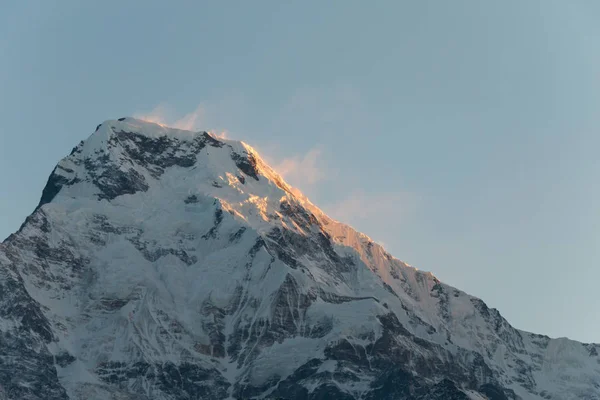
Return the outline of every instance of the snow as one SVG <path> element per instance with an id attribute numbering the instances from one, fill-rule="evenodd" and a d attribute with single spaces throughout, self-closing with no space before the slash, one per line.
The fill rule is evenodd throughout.
<path id="1" fill-rule="evenodd" d="M 469 398 L 471 400 L 488 400 L 487 397 L 485 397 L 482 395 L 474 391 L 470 390 L 466 390 L 465 393 Z"/>
<path id="2" fill-rule="evenodd" d="M 127 117 L 123 121 L 115 120 L 108 120 L 103 122 L 98 130 L 90 138 L 96 139 L 96 137 L 106 137 L 112 134 L 111 128 L 128 132 L 135 132 L 150 138 L 159 138 L 164 136 L 177 138 L 181 140 L 192 140 L 199 135 L 199 132 L 195 132 L 187 130 L 182 130 L 168 127 L 139 119 Z M 88 146 L 92 148 L 97 148 L 98 142 L 92 141 Z"/>
<path id="3" fill-rule="evenodd" d="M 97 157 L 101 149 L 122 169 L 134 168 L 148 182 L 148 190 L 101 200 L 97 199 L 98 188 L 84 179 L 63 189 L 37 212 L 43 213 L 51 227 L 46 239 L 50 249 L 71 248 L 87 264 L 82 273 L 71 273 L 66 263 L 49 261 L 43 270 L 24 269 L 19 272 L 30 296 L 47 308 L 46 313 L 59 339 L 51 349 L 52 355 L 64 350 L 77 356 L 77 361 L 65 368 L 56 367 L 61 381 L 71 394 L 85 389 L 90 397 L 103 398 L 106 388 L 94 371 L 101 362 L 114 361 L 180 362 L 190 358 L 221 371 L 232 385 L 245 377 L 258 386 L 275 375 L 283 379 L 313 357 L 323 359 L 326 344 L 346 339 L 354 346 L 366 346 L 382 336 L 382 326 L 376 317 L 393 312 L 405 328 L 419 338 L 436 343 L 458 357 L 464 349 L 477 351 L 508 386 L 525 399 L 541 399 L 520 384 L 517 366 L 521 362 L 534 366 L 532 374 L 538 394 L 544 390 L 564 400 L 580 398 L 600 381 L 600 365 L 582 343 L 557 338 L 540 347 L 529 333 L 517 331 L 501 320 L 497 326 L 493 310 L 487 318 L 474 305 L 475 298 L 440 282 L 430 273 L 421 272 L 386 253 L 385 249 L 351 227 L 328 217 L 296 189 L 289 186 L 248 144 L 219 138 L 223 147 L 206 146 L 196 156 L 194 167 L 170 166 L 157 179 L 141 165 L 132 165 L 121 147 L 108 144 L 117 131 L 134 132 L 150 138 L 168 137 L 185 143 L 198 139 L 203 133 L 173 129 L 132 118 L 105 121 L 78 149 L 82 150 L 62 160 L 56 172 L 69 179 L 88 176 L 83 159 Z M 212 345 L 207 325 L 221 323 L 228 342 L 239 324 L 252 324 L 275 319 L 272 302 L 287 278 L 292 277 L 301 294 L 320 291 L 355 299 L 337 304 L 317 298 L 303 314 L 297 304 L 294 324 L 300 331 L 331 320 L 333 328 L 323 338 L 288 337 L 260 350 L 250 366 L 232 359 L 230 353 L 221 358 L 199 352 L 197 348 Z M 310 238 L 321 227 L 331 238 L 334 250 L 341 257 L 350 257 L 357 264 L 351 272 L 339 273 L 323 267 L 310 251 L 296 258 L 305 269 L 294 269 L 260 246 L 253 258 L 248 255 L 258 240 L 277 227 Z M 319 228 L 304 229 L 295 220 L 280 213 L 283 202 L 303 207 L 316 217 Z M 232 158 L 233 153 L 255 157 L 259 180 L 248 177 L 240 183 L 240 170 Z M 230 307 L 238 290 L 242 290 L 237 310 L 219 322 L 214 314 L 202 314 L 207 305 L 221 309 Z M 19 235 L 27 239 L 46 236 L 40 229 L 26 225 Z M 36 265 L 36 252 L 23 250 L 20 255 L 25 265 Z M 1 331 L 15 329 L 16 321 L 0 319 Z M 337 363 L 328 359 L 319 368 L 320 372 L 335 370 Z M 486 398 L 474 391 L 464 389 L 469 398 L 477 400 Z M 0 246 L 0 266 L 11 262 Z M 258 345 L 246 337 L 243 345 L 253 349 Z M 222 210 L 222 218 L 217 227 L 214 216 Z M 98 219 L 102 217 L 111 229 L 103 229 Z M 434 288 L 441 288 L 441 295 L 432 295 Z M 230 239 L 245 227 L 238 240 Z M 185 199 L 195 195 L 195 202 L 185 203 Z M 215 227 L 214 237 L 206 235 Z"/>

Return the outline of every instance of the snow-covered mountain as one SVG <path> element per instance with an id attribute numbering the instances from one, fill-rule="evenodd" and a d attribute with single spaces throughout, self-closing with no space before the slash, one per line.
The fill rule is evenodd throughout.
<path id="1" fill-rule="evenodd" d="M 104 122 L 54 168 L 37 208 L 17 232 L 0 245 L 0 399 L 414 399 L 555 399 L 600 399 L 600 346 L 519 331 L 481 300 L 442 283 L 430 273 L 418 270 L 394 258 L 367 236 L 327 216 L 283 180 L 245 143 L 217 138 L 207 133 L 176 130 L 130 118 Z"/>

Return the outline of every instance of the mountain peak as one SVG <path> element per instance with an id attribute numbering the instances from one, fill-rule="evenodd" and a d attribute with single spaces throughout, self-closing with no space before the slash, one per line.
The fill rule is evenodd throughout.
<path id="1" fill-rule="evenodd" d="M 131 118 L 105 121 L 56 166 L 45 186 L 40 204 L 19 231 L 0 245 L 0 328 L 0 351 L 11 358 L 8 377 L 0 371 L 0 394 L 25 399 L 122 399 L 238 398 L 411 400 L 480 398 L 522 400 L 597 398 L 600 346 L 550 338 L 517 330 L 484 302 L 398 260 L 363 234 L 327 216 L 268 166 L 254 149 L 242 142 L 222 139 L 207 133 L 178 130 Z"/>
<path id="2" fill-rule="evenodd" d="M 70 155 L 60 161 L 51 175 L 41 198 L 40 206 L 54 200 L 57 195 L 62 194 L 73 197 L 73 191 L 77 191 L 77 196 L 91 196 L 99 200 L 112 200 L 123 195 L 130 195 L 148 190 L 152 184 L 156 184 L 167 171 L 188 169 L 185 178 L 189 182 L 192 175 L 195 179 L 194 184 L 208 183 L 214 186 L 224 185 L 231 186 L 237 181 L 242 185 L 246 184 L 246 180 L 259 181 L 261 175 L 285 191 L 291 190 L 288 184 L 263 161 L 255 150 L 244 142 L 223 139 L 204 131 L 196 132 L 170 128 L 157 124 L 133 118 L 121 118 L 117 120 L 108 120 L 99 125 L 91 136 L 74 148 Z"/>

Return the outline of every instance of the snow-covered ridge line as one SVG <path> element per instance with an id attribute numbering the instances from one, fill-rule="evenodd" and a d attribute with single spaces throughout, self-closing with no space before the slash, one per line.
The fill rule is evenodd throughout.
<path id="1" fill-rule="evenodd" d="M 246 143 L 222 139 L 204 132 L 182 131 L 130 118 L 106 121 L 57 165 L 49 179 L 38 207 L 18 231 L 0 246 L 0 362 L 12 364 L 9 378 L 0 370 L 0 385 L 15 399 L 103 399 L 107 398 L 172 400 L 181 398 L 385 400 L 474 399 L 502 400 L 583 399 L 599 400 L 600 346 L 517 331 L 496 311 L 477 299 L 397 260 L 361 232 L 328 217 L 266 164 L 255 150 Z"/>
<path id="2" fill-rule="evenodd" d="M 291 198 L 313 213 L 333 240 L 341 245 L 350 247 L 359 252 L 365 258 L 365 248 L 374 249 L 379 256 L 375 264 L 381 264 L 380 259 L 392 260 L 400 266 L 414 269 L 436 280 L 434 272 L 421 270 L 395 257 L 387 252 L 384 247 L 374 241 L 366 234 L 358 231 L 350 225 L 334 219 L 327 215 L 298 189 L 289 185 L 281 175 L 267 164 L 253 147 L 242 141 L 223 138 L 217 136 L 208 131 L 193 131 L 174 128 L 132 117 L 124 117 L 118 119 L 106 120 L 97 126 L 95 132 L 91 134 L 89 138 L 80 143 L 81 153 L 84 157 L 97 153 L 99 149 L 105 149 L 110 139 L 115 137 L 117 132 L 130 132 L 153 139 L 167 138 L 184 142 L 191 142 L 200 138 L 208 136 L 216 143 L 222 143 L 228 146 L 237 154 L 246 154 L 253 158 L 257 174 L 264 177 L 285 192 L 283 198 Z M 231 212 L 241 216 L 241 210 L 230 206 L 227 199 L 221 199 L 215 196 L 218 201 L 223 201 Z M 257 201 L 261 196 L 248 193 L 248 198 L 245 203 Z M 270 209 L 279 208 L 278 204 Z M 252 222 L 244 217 L 245 222 Z M 234 178 L 233 185 L 238 184 Z M 227 183 L 231 184 L 231 177 Z M 569 340 L 568 338 L 556 338 Z M 62 160 L 59 164 L 59 171 Z"/>

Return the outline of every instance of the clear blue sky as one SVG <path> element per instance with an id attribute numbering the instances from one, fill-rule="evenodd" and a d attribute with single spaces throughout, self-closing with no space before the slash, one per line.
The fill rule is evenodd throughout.
<path id="1" fill-rule="evenodd" d="M 16 230 L 36 205 L 52 167 L 103 120 L 130 115 L 159 114 L 165 122 L 175 123 L 196 110 L 194 128 L 221 130 L 256 147 L 325 211 L 373 237 L 399 258 L 487 301 L 517 327 L 550 335 L 600 342 L 600 134 L 600 2 L 579 0 L 446 1 L 214 2 L 114 1 L 88 2 L 4 1 L 0 21 L 0 238 Z"/>

